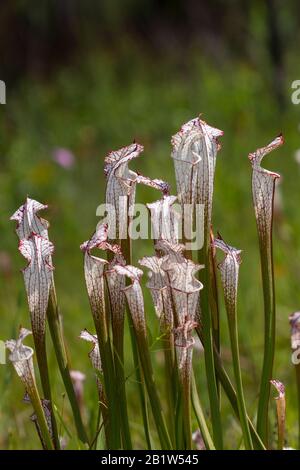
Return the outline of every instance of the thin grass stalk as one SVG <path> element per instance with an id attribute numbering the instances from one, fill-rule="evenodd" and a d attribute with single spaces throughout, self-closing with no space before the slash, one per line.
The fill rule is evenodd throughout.
<path id="1" fill-rule="evenodd" d="M 103 418 L 101 406 L 99 405 L 98 409 L 97 418 L 94 437 L 90 440 L 89 445 L 89 450 L 103 450 L 107 448 L 107 441 L 106 436 L 102 436 L 101 431 L 103 431 L 104 425 L 104 418 Z M 104 433 L 105 435 L 105 430 Z"/>
<path id="2" fill-rule="evenodd" d="M 214 443 L 208 428 L 204 414 L 200 401 L 197 389 L 194 373 L 192 373 L 191 399 L 192 405 L 194 412 L 204 443 L 207 450 L 215 450 Z"/>
<path id="3" fill-rule="evenodd" d="M 104 425 L 104 420 L 103 418 L 101 422 L 101 413 L 99 410 L 99 422 L 96 429 L 96 433 L 94 438 L 90 444 L 89 450 L 103 450 L 107 449 L 107 441 L 104 436 L 102 432 Z"/>
<path id="4" fill-rule="evenodd" d="M 146 397 L 144 391 L 144 382 L 146 387 L 153 415 L 160 441 L 162 449 L 170 450 L 172 447 L 164 419 L 162 413 L 162 407 L 157 392 L 156 384 L 155 384 L 149 349 L 148 342 L 138 334 L 131 316 L 130 328 L 134 336 L 133 347 L 133 353 L 135 361 L 138 365 L 138 369 L 136 369 L 136 379 L 140 385 L 139 390 L 142 408 L 144 427 L 145 425 L 145 434 L 148 447 L 151 449 L 151 441 L 149 421 Z"/>
<path id="5" fill-rule="evenodd" d="M 176 356 L 174 344 L 174 333 L 170 329 L 170 327 L 165 327 L 161 326 L 162 336 L 162 347 L 164 356 L 165 372 L 165 385 L 166 395 L 168 398 L 167 402 L 168 410 L 168 424 L 169 434 L 173 443 L 175 444 L 175 417 L 176 403 L 178 399 L 178 386 L 179 388 L 178 380 L 176 360 Z"/>
<path id="6" fill-rule="evenodd" d="M 112 350 L 106 322 L 105 318 L 105 314 L 99 316 L 100 321 L 95 322 L 95 326 L 99 344 L 100 355 L 102 359 L 103 374 L 105 387 L 105 393 L 107 400 L 108 412 L 107 410 L 108 418 L 108 445 L 109 449 L 120 449 L 121 444 L 120 437 L 120 430 L 119 415 L 116 411 L 117 403 L 117 392 L 115 380 L 115 371 Z"/>
<path id="7" fill-rule="evenodd" d="M 127 409 L 127 404 L 125 382 L 124 359 L 124 332 L 117 332 L 115 331 L 113 335 L 113 343 L 114 359 L 116 379 L 118 400 L 119 400 L 121 427 L 122 438 L 123 442 L 123 446 L 125 450 L 132 450 L 132 444 L 131 437 L 128 414 Z"/>
<path id="8" fill-rule="evenodd" d="M 150 450 L 152 449 L 151 436 L 150 430 L 149 415 L 146 393 L 145 381 L 142 366 L 140 362 L 138 349 L 135 334 L 133 322 L 128 308 L 127 307 L 128 320 L 130 333 L 132 352 L 134 366 L 135 372 L 135 376 L 137 384 L 141 410 L 146 443 L 147 443 L 147 449 Z"/>
<path id="9" fill-rule="evenodd" d="M 238 420 L 240 420 L 239 410 L 238 405 L 237 396 L 236 392 L 226 371 L 223 365 L 222 360 L 215 346 L 214 347 L 214 359 L 216 372 L 225 393 Z M 256 429 L 248 415 L 248 422 L 249 426 L 254 447 L 257 450 L 264 450 L 266 449 Z M 197 333 L 200 340 L 203 346 L 203 334 L 201 328 L 197 328 Z"/>
<path id="10" fill-rule="evenodd" d="M 175 417 L 175 429 L 176 449 L 179 450 L 183 450 L 185 446 L 184 432 L 183 419 L 183 403 L 182 390 L 179 386 L 178 388 Z M 178 383 L 179 381 L 179 376 L 178 378 Z"/>
<path id="11" fill-rule="evenodd" d="M 221 352 L 220 335 L 220 319 L 219 304 L 218 289 L 216 268 L 217 270 L 213 243 L 214 239 L 213 233 L 211 229 L 210 234 L 210 272 L 211 278 L 210 285 L 211 283 L 210 298 L 210 307 L 212 314 L 212 325 L 213 341 L 220 355 Z M 219 406 L 221 410 L 221 407 L 220 385 L 218 375 L 216 372 L 216 377 L 217 387 L 219 398 Z"/>
<path id="12" fill-rule="evenodd" d="M 181 357 L 179 360 L 180 364 L 178 367 L 178 384 L 179 382 L 176 414 L 176 441 L 177 449 L 182 450 L 190 450 L 192 445 L 191 409 L 190 393 L 191 387 L 191 383 L 190 376 L 191 372 L 190 368 L 191 356 L 191 352 L 184 346 L 182 347 L 187 349 L 181 353 Z"/>
<path id="13" fill-rule="evenodd" d="M 260 387 L 257 417 L 257 429 L 265 444 L 268 445 L 268 414 L 270 391 L 270 378 L 272 377 L 275 348 L 275 337 L 276 331 L 275 302 L 274 280 L 273 267 L 273 256 L 270 254 L 269 260 L 265 255 L 265 251 L 264 247 L 260 247 L 261 266 L 261 270 L 263 282 L 265 321 L 264 346 L 264 356 Z"/>
<path id="14" fill-rule="evenodd" d="M 67 394 L 71 407 L 78 437 L 83 443 L 88 443 L 88 439 L 75 393 L 74 388 L 70 374 L 70 370 L 64 341 L 63 330 L 58 309 L 54 280 L 53 280 L 51 285 L 47 310 L 47 317 L 49 328 L 56 357 L 60 372 Z"/>
<path id="15" fill-rule="evenodd" d="M 106 287 L 105 296 L 105 305 L 107 305 L 106 314 L 105 316 L 108 335 L 110 338 L 110 327 L 112 331 L 112 338 L 109 339 L 111 346 L 114 368 L 114 372 L 115 390 L 117 398 L 116 402 L 116 407 L 120 409 L 118 411 L 120 418 L 120 426 L 122 442 L 122 445 L 125 450 L 131 450 L 132 446 L 127 407 L 124 361 L 124 324 L 125 304 L 123 312 L 119 311 L 120 306 L 113 302 L 112 296 L 109 285 L 108 277 L 111 273 L 111 265 L 113 259 L 108 252 L 109 267 L 105 274 Z M 114 310 L 118 310 L 118 316 L 120 312 L 123 320 L 116 318 L 117 311 Z"/>
<path id="16" fill-rule="evenodd" d="M 43 392 L 45 399 L 49 401 L 49 406 L 51 414 L 51 418 L 53 434 L 53 439 L 56 449 L 60 449 L 60 445 L 58 433 L 57 425 L 52 404 L 52 395 L 50 383 L 48 364 L 46 347 L 45 338 L 41 341 L 37 341 L 34 337 L 34 342 L 36 355 L 41 382 Z"/>
<path id="17" fill-rule="evenodd" d="M 96 427 L 96 432 L 94 437 L 89 444 L 89 450 L 97 450 L 98 445 L 99 435 L 103 427 L 104 419 L 101 424 L 101 420 L 102 415 L 101 410 L 101 406 L 99 405 L 97 416 Z M 105 443 L 106 445 L 106 440 Z"/>
<path id="18" fill-rule="evenodd" d="M 272 377 L 275 348 L 276 318 L 275 305 L 275 294 L 272 235 L 274 204 L 275 182 L 280 176 L 261 167 L 261 162 L 264 156 L 280 146 L 285 142 L 281 134 L 267 146 L 257 150 L 257 151 L 248 155 L 252 165 L 252 191 L 259 242 L 260 257 L 264 303 L 264 353 L 257 416 L 257 429 L 265 445 L 268 445 L 268 412 L 270 393 L 270 381 Z"/>
<path id="19" fill-rule="evenodd" d="M 104 428 L 103 437 L 102 434 L 100 436 L 103 449 L 108 447 L 109 437 L 109 427 L 108 425 L 109 421 L 108 410 L 106 400 L 100 400 L 99 403 L 99 423 L 98 423 L 102 431 L 102 428 Z M 97 446 L 98 437 L 96 437 L 96 444 Z M 102 416 L 102 423 L 101 420 L 100 422 Z M 99 427 L 96 428 L 99 429 Z"/>
<path id="20" fill-rule="evenodd" d="M 118 413 L 116 413 L 117 401 L 117 393 L 115 379 L 113 356 L 110 341 L 106 327 L 106 322 L 103 315 L 103 321 L 97 322 L 97 327 L 95 323 L 97 337 L 100 338 L 99 343 L 100 355 L 102 359 L 102 363 L 105 389 L 105 394 L 107 398 L 108 414 L 108 443 L 109 449 L 120 449 L 121 442 L 120 441 L 120 426 Z"/>
<path id="21" fill-rule="evenodd" d="M 176 402 L 177 390 L 178 386 L 177 384 L 176 373 L 174 342 L 173 334 L 169 332 L 166 332 L 162 339 L 162 345 L 164 357 L 165 371 L 165 385 L 166 395 L 168 398 L 167 402 L 168 410 L 168 424 L 169 434 L 173 443 L 175 443 L 175 416 Z"/>
<path id="22" fill-rule="evenodd" d="M 219 353 L 220 353 L 220 320 L 219 305 L 218 290 L 216 270 L 216 264 L 214 252 L 214 247 L 213 243 L 214 239 L 212 231 L 210 237 L 210 272 L 211 276 L 210 307 L 212 314 L 212 319 L 213 337 L 214 343 Z"/>
<path id="23" fill-rule="evenodd" d="M 176 358 L 175 346 L 173 328 L 166 321 L 166 314 L 170 308 L 169 299 L 166 298 L 163 292 L 162 297 L 162 303 L 163 307 L 160 318 L 161 343 L 164 357 L 165 373 L 165 384 L 166 396 L 168 397 L 167 404 L 167 419 L 169 435 L 174 446 L 177 441 L 177 449 L 178 447 L 178 440 L 176 437 L 176 433 L 178 417 L 176 417 L 176 408 L 179 401 L 180 403 L 180 398 L 178 395 L 179 384 L 177 363 Z"/>
<path id="24" fill-rule="evenodd" d="M 182 416 L 184 435 L 183 449 L 190 450 L 192 449 L 192 435 L 191 412 L 191 362 L 192 358 L 191 356 L 192 352 L 187 349 L 185 352 L 186 356 L 185 362 L 187 363 L 182 366 L 184 369 L 180 375 L 180 384 L 182 399 Z"/>
<path id="25" fill-rule="evenodd" d="M 234 372 L 236 384 L 236 390 L 240 421 L 243 433 L 245 448 L 248 450 L 253 450 L 253 446 L 252 439 L 249 426 L 248 418 L 244 396 L 240 363 L 239 354 L 238 335 L 237 322 L 229 327 L 231 346 Z"/>
<path id="26" fill-rule="evenodd" d="M 214 354 L 216 369 L 220 382 L 227 397 L 238 420 L 240 421 L 240 414 L 238 404 L 237 394 L 233 386 L 227 373 L 222 364 L 222 361 L 216 349 Z M 266 448 L 250 418 L 247 415 L 247 419 L 254 447 L 257 450 L 265 450 Z"/>
<path id="27" fill-rule="evenodd" d="M 137 343 L 138 350 L 144 378 L 150 402 L 153 415 L 162 449 L 165 450 L 171 450 L 172 446 L 162 412 L 162 408 L 160 400 L 157 392 L 157 388 L 154 377 L 149 349 L 147 341 L 139 335 L 137 333 L 135 329 L 135 336 Z"/>

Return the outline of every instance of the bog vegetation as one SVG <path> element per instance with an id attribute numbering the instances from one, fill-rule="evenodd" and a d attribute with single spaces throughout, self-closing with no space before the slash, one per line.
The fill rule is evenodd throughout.
<path id="1" fill-rule="evenodd" d="M 214 229 L 212 222 L 215 171 L 223 132 L 210 126 L 198 117 L 182 126 L 172 139 L 172 155 L 176 178 L 177 194 L 171 194 L 168 183 L 159 179 L 151 179 L 131 169 L 132 160 L 142 155 L 143 148 L 138 142 L 109 153 L 105 160 L 106 193 L 105 202 L 108 207 L 115 207 L 114 216 L 109 211 L 107 220 L 98 224 L 92 237 L 81 245 L 86 288 L 94 325 L 93 332 L 85 329 L 84 321 L 78 336 L 90 344 L 87 351 L 95 378 L 95 398 L 89 405 L 97 416 L 94 427 L 86 425 L 82 377 L 81 372 L 70 370 L 73 343 L 66 345 L 55 285 L 53 262 L 54 247 L 49 237 L 48 222 L 38 215 L 48 207 L 29 197 L 11 218 L 16 224 L 20 252 L 28 263 L 23 272 L 32 330 L 22 327 L 17 338 L 6 341 L 10 360 L 24 385 L 25 399 L 33 409 L 32 419 L 44 449 L 62 449 L 68 446 L 71 432 L 53 399 L 53 385 L 49 376 L 48 350 L 46 344 L 46 325 L 48 325 L 64 389 L 72 411 L 78 446 L 82 449 L 136 449 L 137 445 L 129 403 L 128 380 L 134 378 L 136 384 L 134 401 L 139 409 L 140 431 L 147 449 L 223 449 L 225 428 L 222 413 L 222 398 L 227 398 L 242 437 L 231 444 L 236 449 L 281 449 L 286 446 L 285 423 L 286 408 L 284 384 L 272 374 L 276 345 L 276 312 L 272 241 L 275 186 L 279 175 L 260 166 L 264 157 L 285 143 L 281 135 L 249 155 L 249 171 L 252 175 L 253 210 L 257 227 L 257 248 L 260 258 L 262 295 L 264 300 L 264 311 L 255 313 L 264 317 L 264 346 L 261 356 L 261 372 L 255 408 L 247 403 L 241 368 L 239 337 L 239 275 L 243 255 L 241 247 L 235 248 Z M 124 224 L 129 227 L 133 217 L 137 185 L 145 185 L 160 193 L 158 200 L 148 202 L 155 236 L 152 255 L 142 257 L 137 265 L 131 264 L 134 244 L 129 235 L 124 237 Z M 186 249 L 186 239 L 179 238 L 178 226 L 184 223 L 174 208 L 174 202 L 194 207 L 190 216 L 191 227 L 196 219 L 199 205 L 203 207 L 203 247 L 196 250 Z M 222 357 L 222 340 L 220 332 L 220 297 L 224 298 L 233 369 L 227 372 Z M 143 298 L 150 292 L 156 317 L 158 335 L 153 339 L 149 334 L 149 317 Z M 296 354 L 299 341 L 300 321 L 298 313 L 291 315 L 292 349 Z M 204 355 L 205 371 L 205 387 L 199 388 L 197 377 L 200 372 L 199 359 L 194 350 Z M 277 430 L 275 435 L 270 427 L 270 414 L 275 404 L 271 390 L 272 385 L 276 392 Z M 158 366 L 165 383 L 157 379 L 157 366 L 153 366 L 156 353 L 161 359 Z M 295 360 L 296 379 L 300 390 L 300 367 Z M 26 345 L 27 336 L 33 334 L 34 349 Z M 130 334 L 130 350 L 124 340 L 126 329 Z M 115 226 L 114 238 L 110 237 L 110 224 Z M 147 273 L 148 279 L 145 287 L 142 279 Z M 132 367 L 128 369 L 128 356 L 132 359 Z M 127 204 L 119 206 L 120 197 Z"/>

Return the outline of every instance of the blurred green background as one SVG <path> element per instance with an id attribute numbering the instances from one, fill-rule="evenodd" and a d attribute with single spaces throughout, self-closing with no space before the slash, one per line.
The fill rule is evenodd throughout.
<path id="1" fill-rule="evenodd" d="M 156 0 L 44 1 L 1 1 L 0 28 L 1 80 L 6 81 L 7 103 L 0 108 L 0 340 L 15 337 L 19 325 L 30 326 L 21 270 L 25 261 L 18 252 L 14 226 L 8 219 L 28 196 L 50 205 L 44 216 L 51 222 L 50 238 L 55 244 L 54 262 L 57 291 L 73 368 L 85 372 L 85 419 L 90 429 L 94 428 L 97 409 L 97 398 L 93 375 L 87 355 L 88 347 L 77 339 L 81 329 L 93 327 L 83 276 L 83 262 L 79 245 L 91 235 L 97 223 L 96 208 L 104 199 L 103 161 L 107 152 L 130 143 L 135 139 L 146 147 L 143 155 L 131 166 L 147 175 L 168 180 L 176 192 L 172 162 L 170 139 L 183 123 L 200 114 L 210 124 L 223 130 L 222 149 L 218 155 L 214 202 L 214 229 L 220 231 L 227 242 L 243 250 L 243 262 L 240 272 L 239 307 L 239 328 L 243 373 L 249 414 L 254 414 L 261 370 L 263 339 L 263 312 L 256 230 L 251 197 L 251 169 L 247 154 L 267 143 L 282 131 L 287 143 L 266 160 L 267 167 L 279 172 L 282 176 L 276 199 L 274 247 L 277 299 L 277 346 L 274 377 L 285 383 L 287 398 L 287 445 L 296 446 L 297 430 L 297 409 L 293 367 L 290 358 L 290 336 L 288 316 L 300 307 L 300 213 L 299 209 L 300 145 L 300 107 L 291 103 L 291 83 L 300 78 L 299 47 L 300 4 L 297 0 L 239 1 Z M 29 421 L 30 407 L 22 403 L 23 389 L 10 366 L 0 365 L 0 449 L 40 448 L 33 425 Z M 144 448 L 144 441 L 130 352 L 127 356 L 128 391 L 131 424 L 137 447 Z M 156 375 L 164 403 L 169 398 L 164 394 L 161 354 L 155 340 L 158 328 L 149 294 L 146 292 L 146 306 Z M 49 343 L 51 368 L 56 402 L 73 436 L 74 430 L 54 357 Z M 225 397 L 222 404 L 226 447 L 236 446 L 240 438 L 240 431 Z M 195 352 L 195 367 L 201 398 L 208 413 L 204 365 L 201 353 Z M 222 340 L 224 361 L 229 370 L 231 362 L 225 313 L 222 305 Z M 137 241 L 134 245 L 134 263 L 143 255 L 152 253 L 152 241 Z M 156 191 L 138 187 L 137 202 L 149 202 L 158 199 Z M 77 447 L 76 439 L 68 438 L 68 447 Z M 271 399 L 271 415 L 275 417 L 275 403 Z"/>

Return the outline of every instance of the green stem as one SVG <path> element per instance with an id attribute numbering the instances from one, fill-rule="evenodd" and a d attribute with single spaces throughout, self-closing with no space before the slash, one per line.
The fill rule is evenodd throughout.
<path id="1" fill-rule="evenodd" d="M 191 382 L 190 377 L 191 371 L 188 363 L 186 369 L 183 373 L 182 382 L 181 380 L 183 403 L 183 418 L 184 440 L 184 450 L 192 450 L 192 437 L 191 414 Z M 186 354 L 191 354 L 188 350 Z M 189 360 L 187 358 L 187 363 Z"/>
<path id="2" fill-rule="evenodd" d="M 141 406 L 142 413 L 143 423 L 148 450 L 151 450 L 151 439 L 149 423 L 148 409 L 145 391 L 145 383 L 143 373 L 141 367 L 138 350 L 132 318 L 129 310 L 127 307 L 127 314 L 128 318 L 132 349 L 135 373 L 137 382 Z M 127 226 L 127 238 L 118 241 L 121 246 L 121 249 L 126 261 L 127 266 L 132 264 L 132 253 L 131 240 L 129 232 L 129 227 L 132 220 L 132 217 L 129 216 L 130 211 L 129 208 L 129 198 L 127 201 L 127 211 L 128 217 Z"/>
<path id="3" fill-rule="evenodd" d="M 118 398 L 120 409 L 120 414 L 124 449 L 128 450 L 132 450 L 132 445 L 130 431 L 127 408 L 126 390 L 125 385 L 124 362 L 124 323 L 115 325 L 112 314 L 113 343 L 114 351 L 114 360 L 116 377 L 117 391 Z"/>
<path id="4" fill-rule="evenodd" d="M 106 447 L 108 447 L 109 437 L 109 422 L 108 411 L 106 402 L 105 397 L 103 397 L 99 405 L 100 413 L 102 416 L 102 423 L 104 430 L 103 434 L 104 434 L 103 438 L 101 435 L 101 439 L 106 445 Z"/>
<path id="5" fill-rule="evenodd" d="M 119 413 L 115 411 L 118 406 L 118 398 L 115 380 L 115 371 L 113 357 L 110 340 L 107 328 L 106 315 L 100 314 L 98 317 L 98 321 L 95 321 L 95 326 L 98 339 L 101 360 L 102 364 L 104 381 L 105 395 L 106 396 L 108 409 L 107 408 L 108 420 L 107 426 L 108 432 L 108 443 L 109 449 L 119 450 L 121 446 L 120 436 Z"/>
<path id="6" fill-rule="evenodd" d="M 238 420 L 240 420 L 238 405 L 237 397 L 236 392 L 224 367 L 220 356 L 216 348 L 214 346 L 214 356 L 215 368 L 219 379 L 225 393 Z M 252 439 L 254 446 L 255 450 L 265 450 L 265 447 L 252 422 L 248 416 L 248 421 Z M 202 331 L 199 329 L 197 329 L 198 336 L 202 344 L 204 345 Z"/>
<path id="7" fill-rule="evenodd" d="M 183 402 L 182 391 L 181 387 L 178 387 L 177 401 L 176 405 L 175 424 L 176 449 L 179 450 L 183 450 L 184 448 L 184 439 L 183 424 L 182 426 L 183 420 Z M 179 376 L 178 378 L 178 383 L 179 381 Z"/>
<path id="8" fill-rule="evenodd" d="M 177 383 L 175 369 L 175 360 L 174 341 L 173 334 L 167 331 L 162 339 L 163 350 L 164 354 L 165 368 L 165 381 L 166 391 L 168 398 L 167 402 L 168 410 L 168 420 L 169 434 L 173 442 L 175 443 L 175 420 L 176 398 Z"/>
<path id="9" fill-rule="evenodd" d="M 82 420 L 70 373 L 63 335 L 61 322 L 58 310 L 57 301 L 54 283 L 53 281 L 51 286 L 47 313 L 47 317 L 50 331 L 55 352 L 61 376 L 69 399 L 73 414 L 78 437 L 83 442 L 87 444 L 88 440 Z"/>
<path id="10" fill-rule="evenodd" d="M 45 337 L 41 339 L 37 338 L 34 334 L 34 341 L 37 361 L 39 370 L 44 397 L 45 399 L 49 400 L 49 404 L 50 410 L 54 444 L 56 449 L 60 449 L 60 445 L 56 421 L 53 408 L 52 401 L 52 396 L 49 375 L 47 356 L 46 347 Z"/>
<path id="11" fill-rule="evenodd" d="M 49 431 L 47 423 L 42 405 L 34 377 L 32 377 L 30 390 L 28 390 L 28 394 L 29 394 L 32 405 L 36 415 L 40 430 L 42 438 L 47 450 L 54 450 L 53 443 Z"/>
<path id="12" fill-rule="evenodd" d="M 207 425 L 202 408 L 198 395 L 194 373 L 192 373 L 192 382 L 191 395 L 192 405 L 198 425 L 200 429 L 201 435 L 205 444 L 207 450 L 215 450 L 215 447 Z"/>
<path id="13" fill-rule="evenodd" d="M 240 420 L 241 425 L 243 433 L 245 448 L 248 450 L 253 450 L 253 446 L 249 426 L 246 408 L 243 389 L 241 371 L 239 355 L 238 335 L 236 318 L 233 318 L 234 317 L 228 318 L 231 345 L 233 366 L 235 376 L 237 395 L 238 408 Z"/>
<path id="14" fill-rule="evenodd" d="M 223 447 L 223 442 L 221 416 L 220 412 L 218 391 L 216 378 L 213 349 L 213 345 L 212 322 L 209 302 L 210 296 L 210 259 L 208 242 L 209 238 L 208 233 L 205 239 L 203 249 L 199 253 L 199 264 L 204 264 L 206 268 L 202 270 L 200 279 L 203 283 L 204 287 L 200 297 L 201 303 L 201 309 L 203 329 L 203 336 L 204 354 L 206 371 L 207 383 L 210 405 L 213 433 L 213 437 L 216 448 L 220 451 Z"/>
<path id="15" fill-rule="evenodd" d="M 261 379 L 257 418 L 257 430 L 263 441 L 266 446 L 268 445 L 268 412 L 270 392 L 270 381 L 272 378 L 275 347 L 275 331 L 276 327 L 275 304 L 274 274 L 273 267 L 272 244 L 272 239 L 265 240 L 261 237 L 259 237 L 260 245 L 260 252 L 262 279 L 263 286 L 264 306 L 265 332 L 264 333 L 264 355 Z"/>
<path id="16" fill-rule="evenodd" d="M 212 245 L 213 235 L 211 231 L 211 235 L 210 240 L 211 240 L 210 249 L 210 275 L 211 279 L 210 281 L 211 285 L 210 294 L 210 307 L 212 314 L 211 313 L 212 319 L 212 327 L 213 341 L 219 353 L 220 353 L 220 321 L 219 304 L 218 289 L 216 271 L 216 263 L 213 251 Z M 219 384 L 218 376 L 216 376 L 217 387 L 219 399 L 219 407 L 221 410 L 220 382 Z"/>
<path id="17" fill-rule="evenodd" d="M 95 436 L 89 445 L 89 450 L 96 450 L 97 448 L 99 435 L 100 431 L 101 413 L 101 408 L 99 404 L 96 424 L 96 431 Z"/>
<path id="18" fill-rule="evenodd" d="M 152 447 L 151 442 L 150 428 L 149 423 L 148 408 L 145 391 L 145 384 L 143 376 L 139 359 L 138 350 L 137 346 L 134 332 L 134 328 L 130 312 L 128 312 L 128 317 L 132 349 L 134 366 L 139 395 L 141 406 L 142 415 L 144 431 L 148 450 L 151 450 Z"/>
<path id="19" fill-rule="evenodd" d="M 162 449 L 166 450 L 170 450 L 172 447 L 162 412 L 162 408 L 160 400 L 157 392 L 157 388 L 155 383 L 154 378 L 150 355 L 149 348 L 146 337 L 138 331 L 134 330 L 138 349 L 139 356 L 141 364 L 143 370 L 143 374 L 152 410 L 153 416 L 155 422 L 159 437 Z"/>
<path id="20" fill-rule="evenodd" d="M 107 297 L 106 299 L 110 309 L 106 309 L 106 317 L 107 329 L 109 332 L 110 322 L 111 322 L 113 342 L 113 353 L 115 372 L 115 377 L 116 383 L 121 425 L 121 430 L 123 446 L 126 450 L 132 450 L 132 445 L 127 408 L 126 387 L 125 380 L 124 357 L 124 326 L 125 304 L 123 312 L 119 312 L 116 314 L 113 310 L 113 304 L 109 285 L 106 278 L 106 287 Z M 112 252 L 108 252 L 107 257 L 109 261 L 113 258 Z"/>
<path id="21" fill-rule="evenodd" d="M 218 293 L 216 275 L 216 269 L 215 262 L 214 258 L 212 254 L 212 250 L 210 250 L 210 269 L 211 279 L 210 283 L 211 287 L 210 292 L 210 307 L 212 314 L 212 319 L 213 339 L 219 353 L 220 353 L 220 331 L 219 306 Z"/>

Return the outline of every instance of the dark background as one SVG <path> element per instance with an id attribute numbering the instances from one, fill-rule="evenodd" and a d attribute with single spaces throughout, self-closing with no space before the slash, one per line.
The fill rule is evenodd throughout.
<path id="1" fill-rule="evenodd" d="M 272 67 L 272 77 L 275 82 L 275 91 L 280 104 L 284 104 L 283 77 L 285 70 L 285 60 L 288 49 L 295 46 L 295 42 L 299 37 L 299 27 L 300 3 L 296 0 L 243 0 L 215 0 L 208 2 L 192 0 L 90 0 L 86 2 L 79 0 L 71 0 L 17 1 L 1 0 L 0 35 L 1 73 L 4 80 L 14 83 L 31 74 L 49 78 L 61 66 L 84 58 L 86 52 L 103 46 L 112 52 L 121 48 L 125 36 L 139 42 L 145 53 L 163 57 L 176 51 L 176 59 L 184 64 L 187 51 L 196 44 L 199 53 L 210 54 L 216 62 L 234 58 L 247 61 L 255 66 L 261 59 L 265 50 L 265 67 Z"/>

